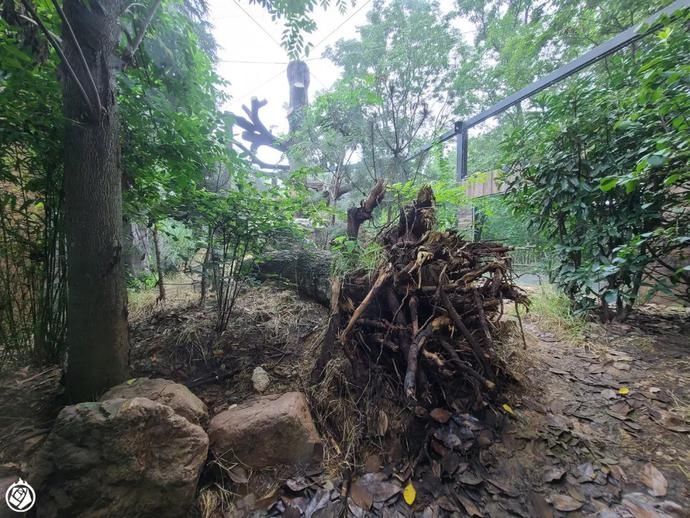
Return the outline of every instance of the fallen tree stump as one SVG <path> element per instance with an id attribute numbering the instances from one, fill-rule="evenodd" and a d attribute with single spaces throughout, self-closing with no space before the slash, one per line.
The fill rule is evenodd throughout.
<path id="1" fill-rule="evenodd" d="M 502 367 L 495 355 L 493 337 L 502 314 L 504 299 L 527 305 L 527 297 L 512 281 L 509 247 L 497 243 L 464 241 L 455 231 L 435 231 L 434 195 L 430 187 L 423 187 L 414 203 L 401 210 L 398 224 L 379 239 L 385 247 L 384 259 L 374 273 L 362 271 L 351 272 L 342 279 L 331 312 L 337 328 L 329 339 L 339 341 L 353 366 L 353 372 L 365 378 L 374 364 L 383 370 L 402 387 L 402 403 L 420 405 L 427 408 L 446 407 L 458 412 L 476 411 L 487 405 L 500 382 Z"/>

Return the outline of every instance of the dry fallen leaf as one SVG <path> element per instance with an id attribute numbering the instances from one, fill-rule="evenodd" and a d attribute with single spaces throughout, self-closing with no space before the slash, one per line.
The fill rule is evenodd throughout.
<path id="1" fill-rule="evenodd" d="M 378 417 L 377 430 L 379 436 L 385 436 L 388 429 L 388 419 L 387 415 L 383 410 L 379 410 Z"/>
<path id="2" fill-rule="evenodd" d="M 354 482 L 350 488 L 350 496 L 355 504 L 359 507 L 366 510 L 370 510 L 373 503 L 373 496 L 369 490 L 364 485 Z"/>
<path id="3" fill-rule="evenodd" d="M 357 480 L 355 484 L 357 485 L 366 487 L 372 498 L 372 502 L 383 502 L 390 499 L 401 491 L 401 487 L 397 482 L 393 482 L 386 480 L 387 476 L 383 473 L 367 473 Z"/>
<path id="4" fill-rule="evenodd" d="M 543 476 L 543 481 L 547 483 L 561 480 L 566 472 L 563 468 L 556 467 L 547 470 Z"/>
<path id="5" fill-rule="evenodd" d="M 375 473 L 379 471 L 381 467 L 381 460 L 379 456 L 375 454 L 372 454 L 367 457 L 365 461 L 364 468 L 365 473 Z"/>
<path id="6" fill-rule="evenodd" d="M 403 491 L 403 497 L 405 502 L 410 506 L 412 506 L 416 498 L 416 490 L 411 482 L 409 482 Z"/>
<path id="7" fill-rule="evenodd" d="M 234 483 L 239 484 L 244 484 L 248 483 L 248 476 L 246 471 L 242 466 L 237 465 L 227 471 L 230 478 Z"/>
<path id="8" fill-rule="evenodd" d="M 576 500 L 570 496 L 558 494 L 551 497 L 552 505 L 559 511 L 564 512 L 568 512 L 577 510 L 582 507 L 583 503 Z"/>
<path id="9" fill-rule="evenodd" d="M 466 471 L 457 477 L 457 480 L 464 485 L 475 486 L 480 484 L 484 481 L 482 478 L 470 471 Z"/>
<path id="10" fill-rule="evenodd" d="M 553 512 L 546 501 L 542 495 L 533 491 L 530 491 L 529 498 L 529 502 L 531 505 L 531 515 L 535 518 L 553 518 Z"/>
<path id="11" fill-rule="evenodd" d="M 649 488 L 649 493 L 654 496 L 658 497 L 665 496 L 667 493 L 668 484 L 666 479 L 662 473 L 651 463 L 647 463 L 643 468 L 642 473 L 640 478 L 643 484 Z"/>
<path id="12" fill-rule="evenodd" d="M 505 402 L 502 406 L 503 410 L 512 415 L 514 415 L 514 412 L 510 406 L 506 403 Z"/>
<path id="13" fill-rule="evenodd" d="M 313 484 L 305 479 L 304 477 L 297 477 L 295 478 L 289 479 L 286 481 L 286 485 L 291 491 L 296 492 L 300 492 L 309 487 Z"/>
<path id="14" fill-rule="evenodd" d="M 434 408 L 429 414 L 432 419 L 439 423 L 443 424 L 447 423 L 450 419 L 452 415 L 448 410 L 441 408 Z"/>
<path id="15" fill-rule="evenodd" d="M 464 508 L 467 514 L 471 516 L 475 516 L 482 517 L 483 515 L 479 509 L 470 499 L 465 496 L 458 493 L 456 496 L 457 499 Z"/>
<path id="16" fill-rule="evenodd" d="M 610 389 L 605 389 L 601 391 L 601 394 L 604 398 L 609 399 L 614 399 L 617 397 L 617 393 L 614 390 Z"/>

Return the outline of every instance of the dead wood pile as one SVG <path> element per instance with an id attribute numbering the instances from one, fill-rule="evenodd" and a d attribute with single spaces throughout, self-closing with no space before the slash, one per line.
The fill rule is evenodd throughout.
<path id="1" fill-rule="evenodd" d="M 434 195 L 430 187 L 423 187 L 413 204 L 401 210 L 398 225 L 388 230 L 380 239 L 386 250 L 385 258 L 375 272 L 352 272 L 334 287 L 331 309 L 339 340 L 356 373 L 370 372 L 372 364 L 383 368 L 401 385 L 405 401 L 428 408 L 444 406 L 458 412 L 475 411 L 485 406 L 497 388 L 502 368 L 496 357 L 493 343 L 498 321 L 503 313 L 503 301 L 507 299 L 526 305 L 527 299 L 512 281 L 509 247 L 497 243 L 464 241 L 455 231 L 433 231 L 435 223 Z"/>

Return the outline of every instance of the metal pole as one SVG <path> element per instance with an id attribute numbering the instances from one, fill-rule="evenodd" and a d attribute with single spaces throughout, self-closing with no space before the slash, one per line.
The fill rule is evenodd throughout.
<path id="1" fill-rule="evenodd" d="M 455 124 L 456 140 L 457 146 L 456 169 L 456 177 L 458 182 L 461 182 L 467 175 L 468 145 L 468 129 L 463 121 L 457 121 Z"/>

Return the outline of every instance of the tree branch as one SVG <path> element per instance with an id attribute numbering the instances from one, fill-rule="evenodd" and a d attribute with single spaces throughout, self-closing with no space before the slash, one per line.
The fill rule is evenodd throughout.
<path id="1" fill-rule="evenodd" d="M 59 4 L 57 0 L 51 0 L 54 6 L 67 30 L 79 54 L 84 71 L 87 76 L 96 99 L 96 107 L 99 115 L 103 109 L 99 93 L 82 49 L 69 21 L 66 16 L 63 9 Z"/>
<path id="2" fill-rule="evenodd" d="M 69 74 L 77 86 L 82 97 L 86 103 L 91 114 L 94 115 L 93 105 L 83 86 L 70 63 L 59 44 L 51 32 L 47 28 L 35 11 L 29 0 L 20 0 L 26 9 L 32 16 L 31 20 L 38 25 L 58 54 L 67 69 Z"/>
<path id="3" fill-rule="evenodd" d="M 158 8 L 161 3 L 161 0 L 154 0 L 146 14 L 143 26 L 140 29 L 132 45 L 129 46 L 123 60 L 127 64 L 131 64 L 132 61 L 135 54 L 142 42 L 146 32 L 153 19 Z"/>
<path id="4" fill-rule="evenodd" d="M 284 153 L 287 152 L 287 147 L 282 143 L 272 134 L 260 120 L 259 110 L 268 103 L 266 100 L 259 101 L 256 97 L 251 99 L 251 109 L 245 105 L 241 106 L 249 118 L 248 119 L 237 114 L 233 114 L 236 124 L 245 130 L 242 134 L 242 138 L 250 143 L 251 154 L 253 154 L 263 145 L 270 147 Z"/>
<path id="5" fill-rule="evenodd" d="M 361 202 L 360 207 L 351 207 L 347 212 L 347 236 L 351 239 L 356 240 L 358 236 L 360 226 L 363 222 L 372 218 L 372 211 L 383 201 L 386 186 L 384 180 L 378 180 L 371 190 L 367 198 Z"/>
<path id="6" fill-rule="evenodd" d="M 248 155 L 250 161 L 254 164 L 262 168 L 277 171 L 289 171 L 290 167 L 288 165 L 278 164 L 271 164 L 261 160 L 249 149 L 241 143 L 234 141 L 233 144 Z"/>

